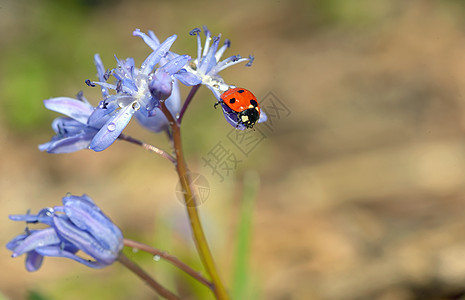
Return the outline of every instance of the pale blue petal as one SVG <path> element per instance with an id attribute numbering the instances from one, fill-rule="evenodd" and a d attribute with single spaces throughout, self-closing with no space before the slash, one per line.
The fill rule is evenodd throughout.
<path id="1" fill-rule="evenodd" d="M 266 114 L 262 109 L 260 112 L 260 116 L 258 121 L 257 122 L 259 123 L 266 122 L 268 118 Z"/>
<path id="2" fill-rule="evenodd" d="M 95 204 L 83 201 L 77 197 L 74 199 L 69 199 L 65 204 L 64 211 L 73 224 L 82 230 L 84 230 L 92 234 L 105 248 L 114 249 L 118 247 L 122 242 L 123 237 L 121 232 L 118 227 L 113 224 L 109 218 L 105 216 Z"/>
<path id="3" fill-rule="evenodd" d="M 134 103 L 136 104 L 126 106 L 120 110 L 117 114 L 113 115 L 106 123 L 98 132 L 92 140 L 89 146 L 89 148 L 97 152 L 102 151 L 109 147 L 116 140 L 127 125 L 134 114 L 136 110 L 133 106 L 139 103 Z"/>
<path id="4" fill-rule="evenodd" d="M 9 215 L 9 219 L 15 221 L 22 221 L 28 223 L 41 223 L 51 225 L 53 221 L 52 222 L 52 217 L 54 212 L 52 208 L 43 208 L 39 213 L 34 215 L 30 214 L 14 215 Z"/>
<path id="5" fill-rule="evenodd" d="M 29 272 L 33 272 L 38 270 L 41 266 L 43 262 L 44 257 L 35 251 L 32 251 L 28 252 L 26 257 L 25 264 L 26 270 Z"/>
<path id="6" fill-rule="evenodd" d="M 104 67 L 101 59 L 99 55 L 100 54 L 95 54 L 94 57 L 94 64 L 96 65 L 97 73 L 98 77 L 100 82 L 104 82 L 106 81 L 105 76 L 106 71 Z M 102 86 L 101 89 L 102 95 L 104 98 L 108 96 L 109 96 L 108 90 L 106 87 Z"/>
<path id="7" fill-rule="evenodd" d="M 133 31 L 133 36 L 138 36 L 142 38 L 146 44 L 154 50 L 154 52 L 158 48 L 160 44 L 158 40 L 159 39 L 155 40 L 151 37 L 150 37 L 146 34 L 140 31 L 140 29 L 137 29 Z M 156 36 L 152 33 L 154 32 L 149 31 L 149 35 L 151 32 L 156 39 Z"/>
<path id="8" fill-rule="evenodd" d="M 159 70 L 153 75 L 153 79 L 150 81 L 149 86 L 150 92 L 155 101 L 156 106 L 158 106 L 158 100 L 165 100 L 171 95 L 173 84 L 173 80 L 169 73 L 164 72 Z"/>
<path id="9" fill-rule="evenodd" d="M 180 81 L 182 83 L 187 86 L 192 86 L 197 85 L 202 83 L 202 79 L 197 75 L 190 72 L 188 72 L 184 69 L 181 69 L 178 73 L 174 74 L 174 77 Z"/>
<path id="10" fill-rule="evenodd" d="M 55 216 L 54 221 L 55 226 L 60 235 L 61 236 L 71 243 L 77 246 L 81 250 L 94 258 L 98 261 L 103 263 L 110 264 L 115 261 L 121 249 L 119 247 L 111 249 L 106 247 L 100 243 L 100 241 L 87 232 L 83 231 L 72 224 L 69 220 Z"/>
<path id="11" fill-rule="evenodd" d="M 191 59 L 192 58 L 188 55 L 181 55 L 171 60 L 161 67 L 159 69 L 163 71 L 170 74 L 173 74 L 181 70 Z"/>
<path id="12" fill-rule="evenodd" d="M 87 124 L 87 120 L 89 116 L 93 111 L 93 107 L 89 104 L 72 98 L 64 97 L 60 97 L 56 98 L 52 98 L 48 100 L 44 100 L 44 104 L 47 109 L 58 112 L 65 115 L 70 117 L 83 124 Z"/>
<path id="13" fill-rule="evenodd" d="M 46 247 L 42 247 L 37 249 L 36 251 L 41 255 L 51 257 L 61 257 L 71 259 L 78 262 L 83 264 L 89 267 L 96 268 L 96 269 L 101 268 L 108 266 L 108 264 L 106 263 L 102 263 L 98 261 L 92 261 L 80 257 L 71 252 L 65 251 L 59 246 L 50 246 Z"/>
<path id="14" fill-rule="evenodd" d="M 150 54 L 141 66 L 141 73 L 147 75 L 152 71 L 155 66 L 160 60 L 163 56 L 164 57 L 178 36 L 174 35 L 165 40 L 163 43 L 158 46 L 156 50 Z"/>
<path id="15" fill-rule="evenodd" d="M 46 228 L 48 229 L 39 230 L 32 233 L 24 239 L 24 241 L 15 248 L 12 257 L 16 257 L 32 250 L 38 247 L 56 244 L 60 243 L 60 240 L 57 234 L 53 228 Z"/>
<path id="16" fill-rule="evenodd" d="M 91 141 L 94 137 L 97 131 L 93 131 L 91 132 L 84 132 L 78 135 L 66 137 L 55 137 L 49 142 L 39 145 L 39 151 L 46 151 L 49 153 L 59 154 L 60 153 L 69 153 L 88 148 Z"/>

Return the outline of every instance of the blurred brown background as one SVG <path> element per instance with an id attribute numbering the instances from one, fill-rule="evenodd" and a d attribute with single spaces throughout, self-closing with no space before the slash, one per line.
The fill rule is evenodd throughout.
<path id="1" fill-rule="evenodd" d="M 92 57 L 99 52 L 107 68 L 115 66 L 113 55 L 123 58 L 130 56 L 140 65 L 150 49 L 131 34 L 134 29 L 153 30 L 161 40 L 176 32 L 179 37 L 171 50 L 196 56 L 196 40 L 187 34 L 192 28 L 207 25 L 214 34 L 221 33 L 233 42 L 226 55 L 256 55 L 253 67 L 236 66 L 221 73 L 227 82 L 252 89 L 257 96 L 268 100 L 262 105 L 272 116 L 272 125 L 259 125 L 255 133 L 264 137 L 246 156 L 228 138 L 231 128 L 212 107 L 213 95 L 205 88 L 200 91 L 183 121 L 183 135 L 190 169 L 205 175 L 210 185 L 210 196 L 201 208 L 211 247 L 226 283 L 229 287 L 243 174 L 250 169 L 260 173 L 261 184 L 254 212 L 249 279 L 256 291 L 251 298 L 272 299 L 459 299 L 465 292 L 465 4 L 461 1 L 346 1 L 342 0 L 274 1 L 68 1 L 62 2 L 1 0 L 0 5 L 0 240 L 2 245 L 24 229 L 24 224 L 8 221 L 7 215 L 57 205 L 66 192 L 89 194 L 122 229 L 125 235 L 166 250 L 201 269 L 186 227 L 184 208 L 175 197 L 177 179 L 171 164 L 122 141 L 101 153 L 86 151 L 65 155 L 51 155 L 39 152 L 36 146 L 52 137 L 50 123 L 57 114 L 44 110 L 41 101 L 50 97 L 75 95 L 81 89 L 92 103 L 97 104 L 100 91 L 85 86 L 84 79 L 96 77 Z M 10 252 L 0 246 L 0 291 L 6 299 L 84 299 L 152 299 L 152 291 L 118 264 L 97 272 L 65 259 L 47 259 L 37 273 L 26 273 L 23 258 L 10 259 Z M 219 141 L 241 160 L 236 171 L 221 181 L 202 161 Z M 137 252 L 133 257 L 161 282 L 176 287 L 180 278 L 172 267 Z M 142 132 L 134 121 L 126 132 L 167 149 L 166 137 Z M 270 106 L 273 100 L 282 105 L 279 116 Z M 210 294 L 185 292 L 183 296 Z M 193 290 L 204 288 L 194 284 Z"/>

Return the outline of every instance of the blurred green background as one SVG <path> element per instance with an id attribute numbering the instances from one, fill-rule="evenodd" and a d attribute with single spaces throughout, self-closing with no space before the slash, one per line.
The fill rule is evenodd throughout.
<path id="1" fill-rule="evenodd" d="M 138 65 L 149 53 L 149 48 L 131 33 L 134 29 L 153 30 L 161 40 L 175 33 L 179 36 L 171 50 L 196 56 L 196 41 L 187 32 L 206 24 L 214 34 L 221 33 L 233 43 L 226 54 L 256 55 L 253 67 L 236 66 L 221 72 L 226 81 L 252 90 L 272 118 L 272 124 L 261 124 L 253 134 L 261 138 L 254 149 L 244 155 L 231 140 L 231 128 L 218 110 L 213 110 L 214 96 L 205 88 L 200 89 L 183 122 L 183 139 L 190 169 L 207 177 L 211 192 L 201 211 L 210 244 L 222 276 L 233 294 L 244 299 L 456 299 L 465 293 L 465 9 L 464 1 L 368 1 L 327 0 L 289 1 L 26 1 L 0 0 L 0 193 L 1 245 L 23 231 L 25 225 L 8 221 L 7 215 L 59 204 L 64 193 L 89 194 L 122 230 L 125 236 L 163 249 L 202 270 L 188 232 L 185 211 L 175 195 L 177 180 L 173 167 L 162 159 L 121 141 L 101 153 L 85 151 L 64 155 L 51 155 L 37 151 L 37 145 L 51 139 L 50 123 L 57 114 L 43 109 L 42 100 L 59 96 L 75 96 L 80 90 L 94 105 L 99 102 L 100 90 L 85 86 L 84 79 L 95 79 L 93 53 L 99 53 L 107 69 L 115 66 L 114 57 L 134 57 Z M 7 299 L 153 299 L 154 295 L 141 281 L 118 264 L 102 270 L 93 270 L 64 259 L 46 259 L 38 272 L 26 273 L 23 257 L 13 259 L 3 245 L 0 250 L 0 292 Z M 163 261 L 156 262 L 145 253 L 124 252 L 147 269 L 154 277 L 187 299 L 211 299 L 209 292 Z M 203 159 L 219 141 L 241 162 L 223 181 L 206 166 Z M 165 137 L 141 131 L 134 121 L 125 132 L 169 150 Z M 255 175 L 259 174 L 260 182 L 255 198 Z M 281 111 L 273 110 L 271 103 L 279 103 Z"/>

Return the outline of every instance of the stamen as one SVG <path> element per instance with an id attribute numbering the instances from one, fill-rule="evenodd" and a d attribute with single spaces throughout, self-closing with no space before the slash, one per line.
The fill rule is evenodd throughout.
<path id="1" fill-rule="evenodd" d="M 253 55 L 249 55 L 249 61 L 245 66 L 249 67 L 253 65 L 252 64 L 254 60 L 254 56 Z"/>
<path id="2" fill-rule="evenodd" d="M 107 69 L 103 76 L 104 81 L 107 81 L 109 78 L 111 74 L 111 70 L 109 69 Z"/>
<path id="3" fill-rule="evenodd" d="M 201 30 L 200 28 L 196 28 L 192 29 L 189 33 L 189 35 L 193 36 L 198 34 L 202 31 Z"/>
<path id="4" fill-rule="evenodd" d="M 103 109 L 107 109 L 108 108 L 108 104 L 109 104 L 106 100 L 106 99 L 102 101 L 101 101 L 100 105 L 101 103 L 101 108 Z"/>
<path id="5" fill-rule="evenodd" d="M 234 55 L 236 56 L 231 56 L 225 59 L 216 65 L 212 70 L 212 72 L 216 72 L 217 73 L 231 66 L 239 63 L 243 61 L 248 60 L 247 58 L 243 58 L 239 55 Z"/>
<path id="6" fill-rule="evenodd" d="M 95 87 L 96 86 L 91 80 L 87 79 L 85 81 L 86 85 L 87 85 L 91 87 Z"/>
<path id="7" fill-rule="evenodd" d="M 118 93 L 123 91 L 122 82 L 122 80 L 119 80 L 116 87 L 116 90 Z"/>

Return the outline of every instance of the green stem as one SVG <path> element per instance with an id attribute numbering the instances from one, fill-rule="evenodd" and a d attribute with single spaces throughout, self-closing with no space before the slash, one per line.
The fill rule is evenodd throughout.
<path id="1" fill-rule="evenodd" d="M 196 204 L 197 202 L 196 195 L 193 194 L 190 184 L 188 169 L 184 157 L 181 140 L 181 134 L 179 125 L 167 108 L 164 101 L 160 101 L 160 108 L 167 118 L 170 124 L 172 131 L 173 140 L 177 163 L 176 164 L 176 168 L 184 193 L 185 206 L 186 206 L 194 241 L 201 260 L 212 281 L 213 289 L 216 299 L 223 300 L 230 299 L 220 278 L 211 253 L 201 224 Z"/>

